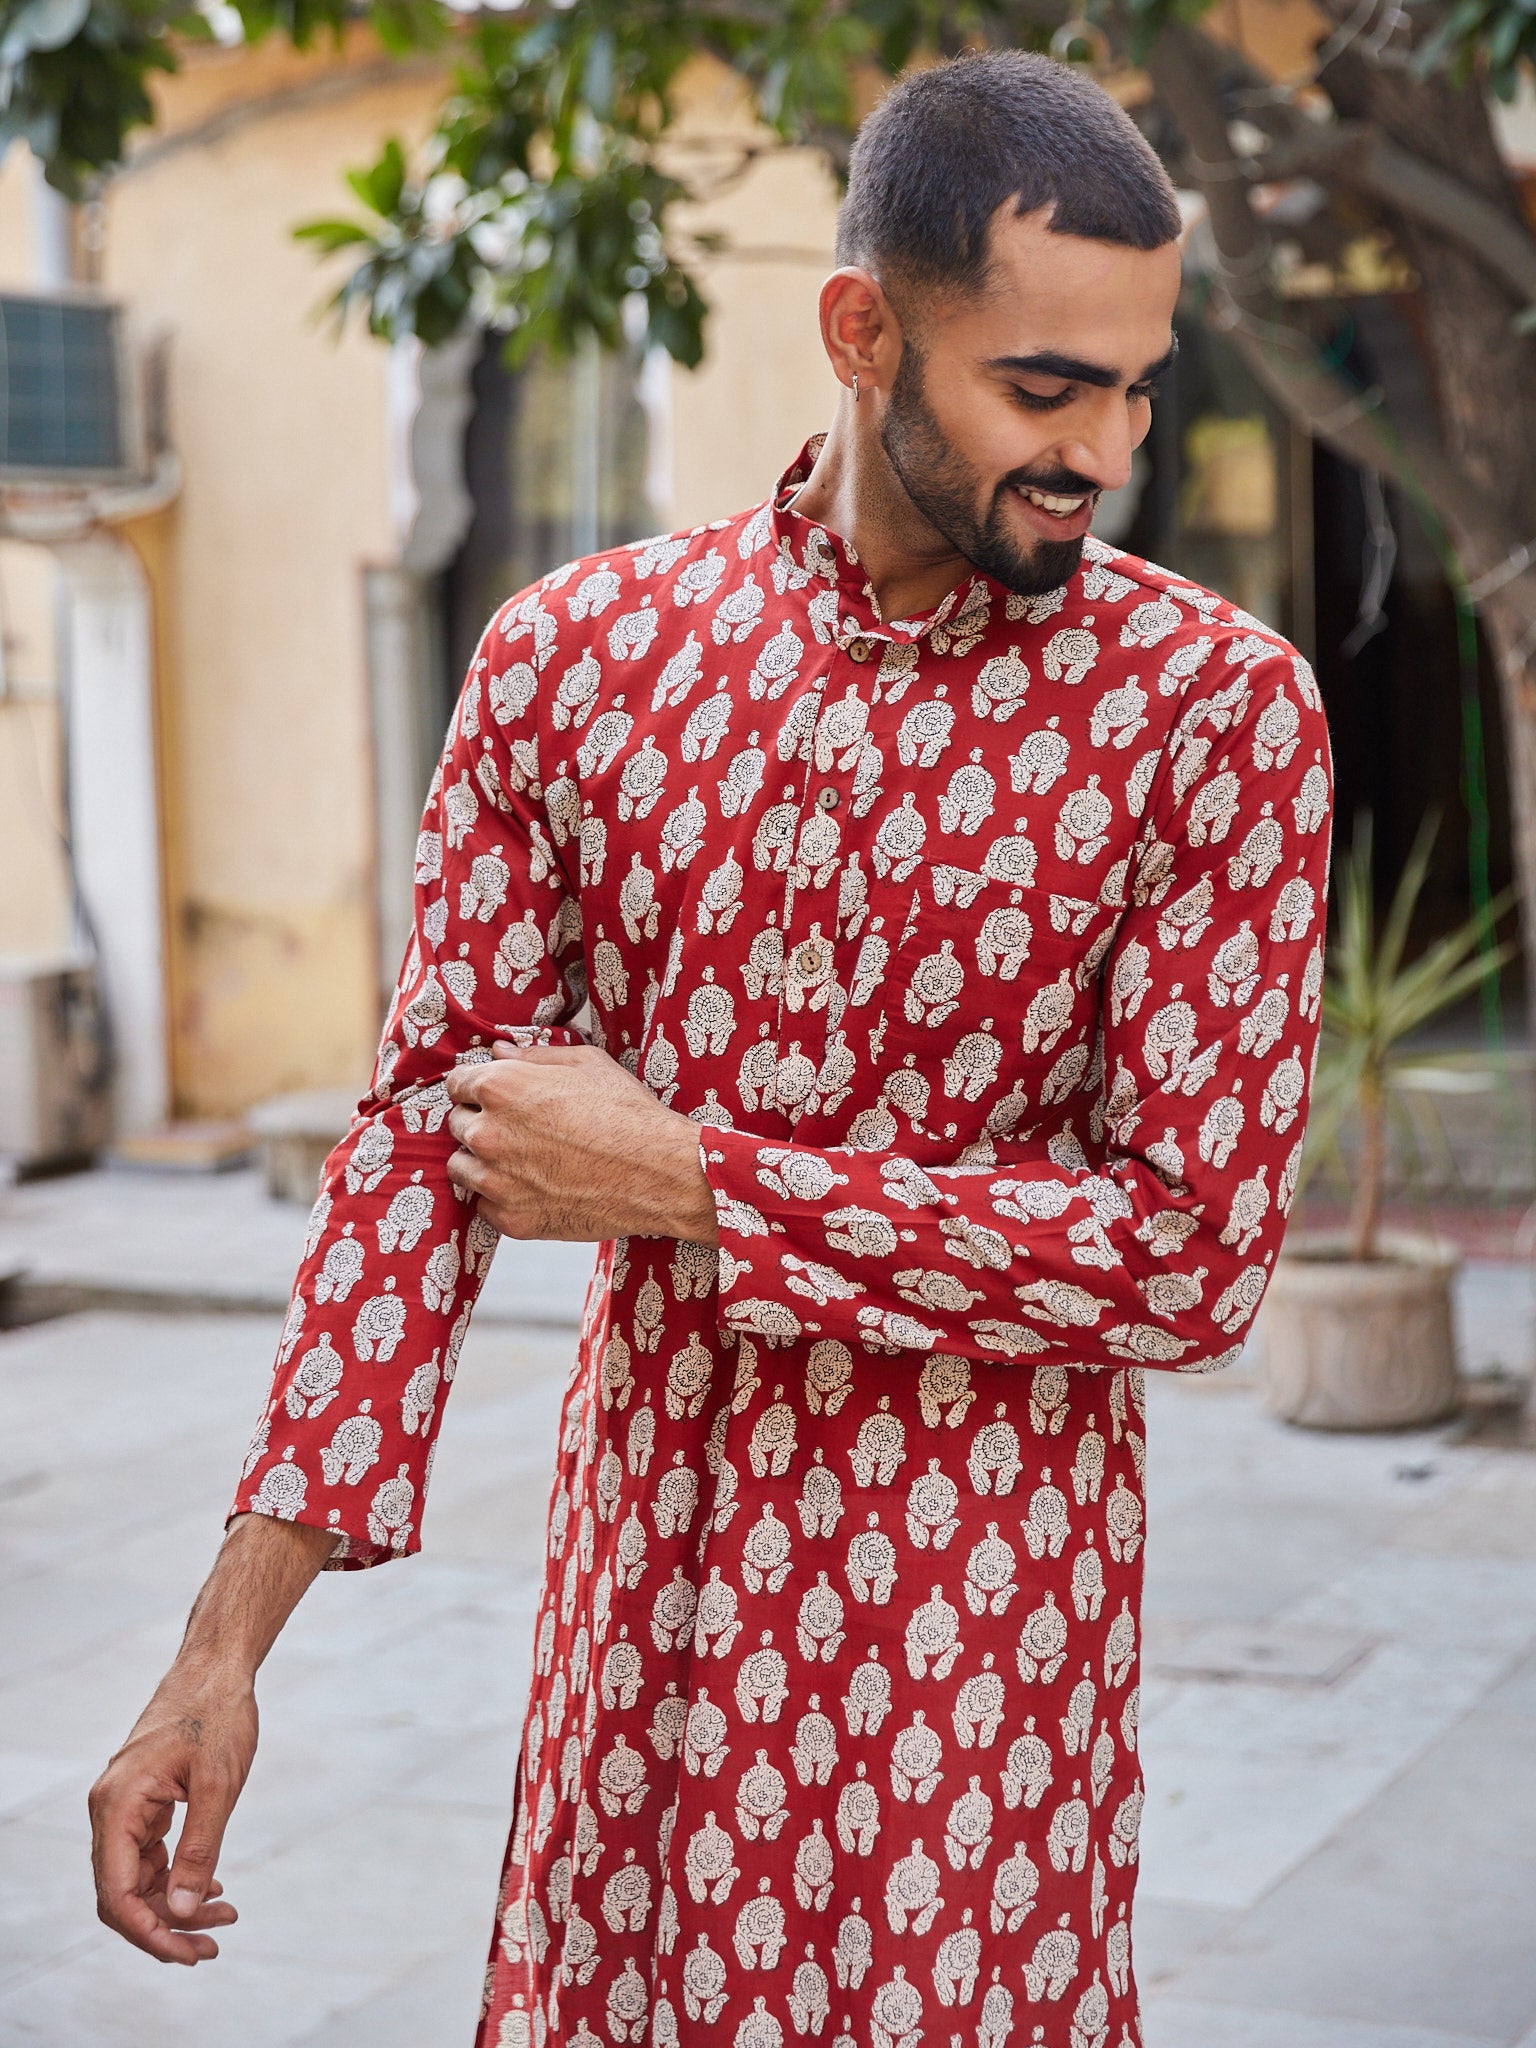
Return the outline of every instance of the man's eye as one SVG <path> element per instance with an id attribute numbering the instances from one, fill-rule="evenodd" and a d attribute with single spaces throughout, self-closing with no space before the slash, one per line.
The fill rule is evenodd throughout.
<path id="1" fill-rule="evenodd" d="M 1054 411 L 1069 403 L 1073 395 L 1072 387 L 1068 387 L 1057 393 L 1047 396 L 1030 392 L 1020 387 L 1014 387 L 1014 398 L 1026 409 L 1036 412 L 1049 412 Z"/>
<path id="2" fill-rule="evenodd" d="M 1127 392 L 1128 399 L 1152 401 L 1159 395 L 1160 386 L 1156 381 L 1129 386 Z"/>

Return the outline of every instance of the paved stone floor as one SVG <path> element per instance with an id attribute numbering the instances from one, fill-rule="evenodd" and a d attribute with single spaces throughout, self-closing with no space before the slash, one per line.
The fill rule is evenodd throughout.
<path id="1" fill-rule="evenodd" d="M 173 1652 L 187 1604 L 207 1564 L 271 1357 L 274 1315 L 97 1310 L 0 1334 L 0 2044 L 69 2048 L 468 2048 L 522 1714 L 555 1423 L 585 1259 L 523 1257 L 541 1328 L 518 1328 L 517 1266 L 468 1343 L 438 1456 L 422 1557 L 375 1573 L 322 1578 L 262 1674 L 262 1752 L 227 1839 L 223 1875 L 243 1915 L 215 1965 L 161 1970 L 96 1926 L 89 1899 L 83 1793 Z M 1265 1419 L 1246 1366 L 1208 1382 L 1150 1375 L 1145 1824 L 1136 1947 L 1152 2048 L 1536 2048 L 1536 1456 L 1454 1443 L 1446 1430 L 1377 1440 L 1302 1435 Z M 303 1226 L 295 1211 L 264 1212 L 234 1183 L 201 1204 L 164 1189 L 156 1238 L 130 1183 L 103 1190 L 100 1176 L 37 1198 L 17 1189 L 0 1211 L 0 1265 L 23 1197 L 24 1227 L 60 1271 L 109 1269 L 125 1200 L 160 1264 L 156 1292 L 202 1292 L 163 1233 L 177 1214 L 205 1275 L 210 1249 L 267 1234 L 269 1264 Z M 1473 1363 L 1529 1369 L 1531 1309 L 1523 1270 L 1473 1267 L 1460 1306 Z M 74 1253 L 49 1228 L 74 1214 Z"/>

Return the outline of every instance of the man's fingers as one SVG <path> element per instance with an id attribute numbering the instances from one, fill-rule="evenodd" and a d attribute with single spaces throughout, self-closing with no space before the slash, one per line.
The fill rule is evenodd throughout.
<path id="1" fill-rule="evenodd" d="M 112 1913 L 102 1910 L 100 1916 L 106 1924 L 136 1947 L 164 1962 L 190 1964 L 210 1958 L 218 1953 L 217 1943 L 203 1932 L 183 1932 L 167 1924 L 150 1900 L 131 1894 L 123 1899 Z"/>
<path id="2" fill-rule="evenodd" d="M 142 1796 L 130 1799 L 119 1793 L 97 1791 L 92 1798 L 95 1871 L 99 1914 L 112 1925 L 121 1903 L 137 1898 L 141 1876 L 141 1859 L 163 1834 L 168 1820 L 168 1802 Z"/>
<path id="3" fill-rule="evenodd" d="M 479 1062 L 474 1064 L 454 1066 L 448 1073 L 443 1084 L 452 1103 L 478 1106 L 480 1092 L 487 1069 L 487 1063 Z"/>
<path id="4" fill-rule="evenodd" d="M 217 1954 L 217 1944 L 202 1932 L 177 1932 L 157 1908 L 156 1901 L 163 1898 L 163 1877 L 155 1869 L 157 1854 L 163 1858 L 162 1840 L 173 1808 L 169 1801 L 110 1793 L 92 1806 L 96 1838 L 97 1905 L 99 1918 L 135 1946 L 162 1961 L 189 1965 Z M 209 1880 L 209 1906 L 197 1910 L 215 1916 L 208 1924 L 223 1924 L 234 1910 L 216 1899 L 216 1881 Z"/>
<path id="5" fill-rule="evenodd" d="M 493 1044 L 493 1053 L 496 1060 L 513 1060 L 536 1064 L 579 1065 L 590 1061 L 594 1049 L 588 1046 L 572 1046 L 539 1044 L 522 1046 L 498 1039 Z"/>
<path id="6" fill-rule="evenodd" d="M 186 1914 L 173 1914 L 162 1892 L 148 1895 L 148 1902 L 164 1926 L 174 1933 L 206 1931 L 234 1924 L 239 1917 L 232 1903 L 222 1897 L 210 1898 L 193 1912 Z"/>
<path id="7" fill-rule="evenodd" d="M 490 1170 L 471 1151 L 460 1149 L 451 1154 L 447 1164 L 447 1170 L 451 1181 L 460 1188 L 477 1195 L 483 1192 L 492 1178 Z"/>
<path id="8" fill-rule="evenodd" d="M 477 1109 L 457 1105 L 449 1111 L 447 1122 L 449 1131 L 461 1148 L 472 1151 L 471 1138 L 482 1113 Z"/>
<path id="9" fill-rule="evenodd" d="M 167 1900 L 174 1922 L 195 1913 L 210 1894 L 224 1831 L 240 1787 L 221 1775 L 194 1771 L 188 1782 L 187 1809 L 167 1884 Z"/>

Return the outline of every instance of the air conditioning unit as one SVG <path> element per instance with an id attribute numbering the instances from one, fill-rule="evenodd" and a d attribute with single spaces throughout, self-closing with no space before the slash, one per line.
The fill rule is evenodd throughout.
<path id="1" fill-rule="evenodd" d="M 111 1132 L 110 1054 L 105 1018 L 92 963 L 77 954 L 45 958 L 0 958 L 0 1156 L 24 1172 L 88 1159 L 108 1142 Z"/>
<path id="2" fill-rule="evenodd" d="M 141 421 L 123 314 L 117 306 L 82 293 L 47 294 L 0 291 L 0 477 L 9 485 L 32 483 L 57 486 L 131 483 L 145 468 L 139 437 Z"/>

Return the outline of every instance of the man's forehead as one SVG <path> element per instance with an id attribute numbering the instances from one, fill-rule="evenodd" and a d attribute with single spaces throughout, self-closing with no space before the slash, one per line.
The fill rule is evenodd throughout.
<path id="1" fill-rule="evenodd" d="M 978 295 L 949 309 L 958 337 L 979 361 L 1007 366 L 1050 356 L 1117 373 L 1091 382 L 1133 381 L 1162 367 L 1172 344 L 1172 320 L 1180 283 L 1180 252 L 1173 242 L 1150 251 L 1049 232 L 1043 213 L 1011 217 L 992 238 L 988 283 Z"/>

